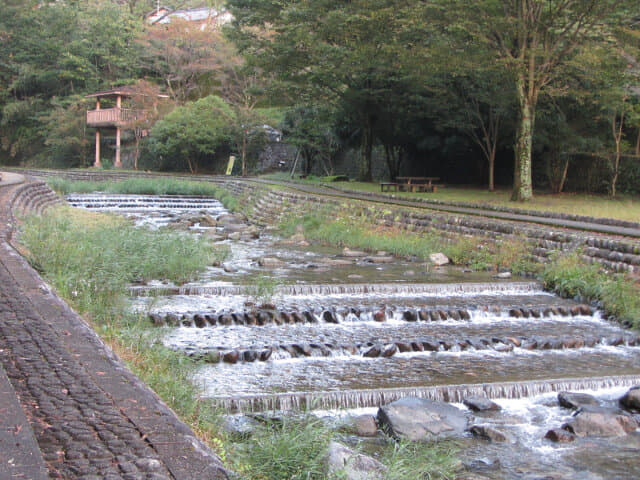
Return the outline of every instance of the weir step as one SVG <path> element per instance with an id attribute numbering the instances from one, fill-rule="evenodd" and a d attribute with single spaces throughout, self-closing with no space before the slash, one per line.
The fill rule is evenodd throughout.
<path id="1" fill-rule="evenodd" d="M 254 326 L 298 324 L 305 323 L 311 324 L 318 323 L 337 324 L 358 321 L 372 321 L 380 323 L 389 320 L 399 320 L 410 322 L 471 321 L 475 318 L 485 318 L 490 313 L 498 318 L 528 319 L 576 316 L 593 316 L 595 312 L 590 306 L 582 304 L 571 306 L 521 307 L 505 310 L 498 307 L 486 307 L 473 310 L 456 308 L 418 309 L 409 308 L 401 309 L 380 309 L 373 311 L 363 311 L 357 308 L 346 308 L 339 311 L 327 310 L 320 311 L 306 310 L 253 310 L 237 312 L 231 311 L 222 312 L 208 311 L 177 313 L 149 312 L 148 317 L 152 324 L 158 326 L 178 326 L 203 328 L 207 327 L 236 325 L 243 326 Z"/>
<path id="2" fill-rule="evenodd" d="M 295 358 L 342 356 L 359 356 L 369 358 L 388 358 L 405 353 L 456 352 L 472 352 L 493 351 L 505 354 L 518 349 L 525 351 L 571 350 L 587 348 L 614 347 L 640 347 L 640 339 L 638 335 L 629 334 L 603 338 L 574 336 L 562 338 L 510 337 L 481 337 L 458 339 L 416 338 L 388 343 L 380 343 L 370 342 L 346 345 L 306 343 L 254 346 L 238 346 L 232 349 L 221 347 L 210 346 L 205 350 L 188 350 L 183 352 L 189 357 L 209 363 L 223 363 L 235 364 L 239 362 L 272 361 Z"/>
<path id="3" fill-rule="evenodd" d="M 406 397 L 416 397 L 445 402 L 458 403 L 469 397 L 485 397 L 491 399 L 505 398 L 514 399 L 529 397 L 551 392 L 593 390 L 616 387 L 630 387 L 640 384 L 640 375 L 571 378 L 507 382 L 431 386 L 399 388 L 390 388 L 332 391 L 259 394 L 209 397 L 209 401 L 215 406 L 230 412 L 301 411 L 312 409 L 328 410 L 341 409 L 379 407 Z"/>

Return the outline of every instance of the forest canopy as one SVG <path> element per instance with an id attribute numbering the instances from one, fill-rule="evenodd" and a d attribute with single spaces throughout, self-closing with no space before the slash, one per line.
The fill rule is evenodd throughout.
<path id="1" fill-rule="evenodd" d="M 449 183 L 512 187 L 514 200 L 527 200 L 535 189 L 640 192 L 640 10 L 635 0 L 485 0 L 474 2 L 451 0 L 360 0 L 342 1 L 264 0 L 182 1 L 168 7 L 185 9 L 199 7 L 232 14 L 233 21 L 222 26 L 174 19 L 167 23 L 150 24 L 148 17 L 158 2 L 147 0 L 28 1 L 0 0 L 0 164 L 76 167 L 93 165 L 93 129 L 86 127 L 84 112 L 94 107 L 85 95 L 121 86 L 135 86 L 168 96 L 136 135 L 136 149 L 141 148 L 144 168 L 216 170 L 215 157 L 232 152 L 241 156 L 243 174 L 255 169 L 260 148 L 251 148 L 251 133 L 267 124 L 284 132 L 284 140 L 300 158 L 305 173 L 347 173 L 369 181 L 407 174 L 440 176 Z M 175 146 L 192 138 L 190 148 Z"/>

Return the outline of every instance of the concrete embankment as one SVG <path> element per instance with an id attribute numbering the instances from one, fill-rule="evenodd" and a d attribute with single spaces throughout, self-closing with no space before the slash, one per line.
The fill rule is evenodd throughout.
<path id="1" fill-rule="evenodd" d="M 229 477 L 214 453 L 163 403 L 161 399 L 129 371 L 80 316 L 57 296 L 12 246 L 13 229 L 18 216 L 33 212 L 38 213 L 61 201 L 44 183 L 31 177 L 3 173 L 0 188 L 0 384 L 0 478 L 19 478 L 42 479 L 48 478 L 161 479 L 225 479 Z"/>

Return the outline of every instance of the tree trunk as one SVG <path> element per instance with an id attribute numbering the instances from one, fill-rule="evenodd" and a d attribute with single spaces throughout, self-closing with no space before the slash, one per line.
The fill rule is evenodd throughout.
<path id="1" fill-rule="evenodd" d="M 195 162 L 192 162 L 190 158 L 191 157 L 187 157 L 187 162 L 189 170 L 191 174 L 195 174 L 197 169 Z"/>
<path id="2" fill-rule="evenodd" d="M 529 201 L 532 197 L 532 145 L 535 117 L 535 106 L 524 90 L 524 79 L 518 79 L 517 84 L 517 91 L 520 108 L 520 117 L 516 137 L 514 171 L 514 177 L 513 190 L 511 198 L 512 201 Z"/>
<path id="3" fill-rule="evenodd" d="M 360 180 L 367 182 L 373 182 L 372 171 L 372 160 L 373 138 L 373 129 L 371 119 L 368 115 L 363 129 L 361 151 Z"/>
<path id="4" fill-rule="evenodd" d="M 567 155 L 563 158 L 556 154 L 556 152 L 552 152 L 547 163 L 547 177 L 549 181 L 552 193 L 557 194 L 562 192 L 564 187 L 568 170 L 569 162 L 569 156 Z"/>
<path id="5" fill-rule="evenodd" d="M 140 149 L 139 146 L 140 142 L 140 138 L 138 134 L 136 134 L 135 137 L 135 141 L 134 162 L 134 170 L 138 170 L 138 161 L 140 153 Z"/>
<path id="6" fill-rule="evenodd" d="M 488 188 L 489 192 L 495 192 L 495 180 L 494 176 L 495 164 L 495 160 L 496 152 L 494 146 L 488 159 Z"/>
<path id="7" fill-rule="evenodd" d="M 247 146 L 247 133 L 243 131 L 242 135 L 241 156 L 242 175 L 243 177 L 247 176 L 246 154 Z"/>
<path id="8" fill-rule="evenodd" d="M 395 148 L 391 146 L 385 145 L 385 155 L 391 181 L 395 181 L 395 180 L 399 174 L 400 167 L 402 162 L 402 152 L 400 148 Z"/>
<path id="9" fill-rule="evenodd" d="M 616 190 L 617 180 L 619 175 L 619 171 L 620 153 L 618 150 L 615 154 L 613 167 L 614 167 L 611 179 L 610 190 L 610 195 L 612 198 L 616 196 Z"/>
<path id="10" fill-rule="evenodd" d="M 615 144 L 615 153 L 613 159 L 610 163 L 612 173 L 610 187 L 610 193 L 611 197 L 616 197 L 616 186 L 619 173 L 619 167 L 621 155 L 621 144 L 623 137 L 623 129 L 625 117 L 624 107 L 620 114 L 619 121 L 617 112 L 613 112 L 612 123 L 612 132 Z"/>

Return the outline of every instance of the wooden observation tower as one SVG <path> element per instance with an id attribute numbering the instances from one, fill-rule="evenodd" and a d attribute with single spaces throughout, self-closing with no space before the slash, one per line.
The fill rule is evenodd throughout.
<path id="1" fill-rule="evenodd" d="M 121 139 L 123 131 L 137 129 L 147 118 L 147 111 L 143 109 L 123 108 L 123 103 L 135 97 L 147 95 L 129 87 L 120 87 L 114 89 L 87 95 L 87 98 L 96 98 L 96 110 L 88 110 L 86 116 L 86 123 L 88 127 L 96 128 L 95 153 L 94 167 L 101 167 L 100 150 L 101 131 L 115 132 L 115 151 L 114 168 L 122 168 L 121 153 Z M 109 104 L 107 108 L 103 108 L 103 100 Z M 165 95 L 156 95 L 160 98 L 169 98 Z"/>

